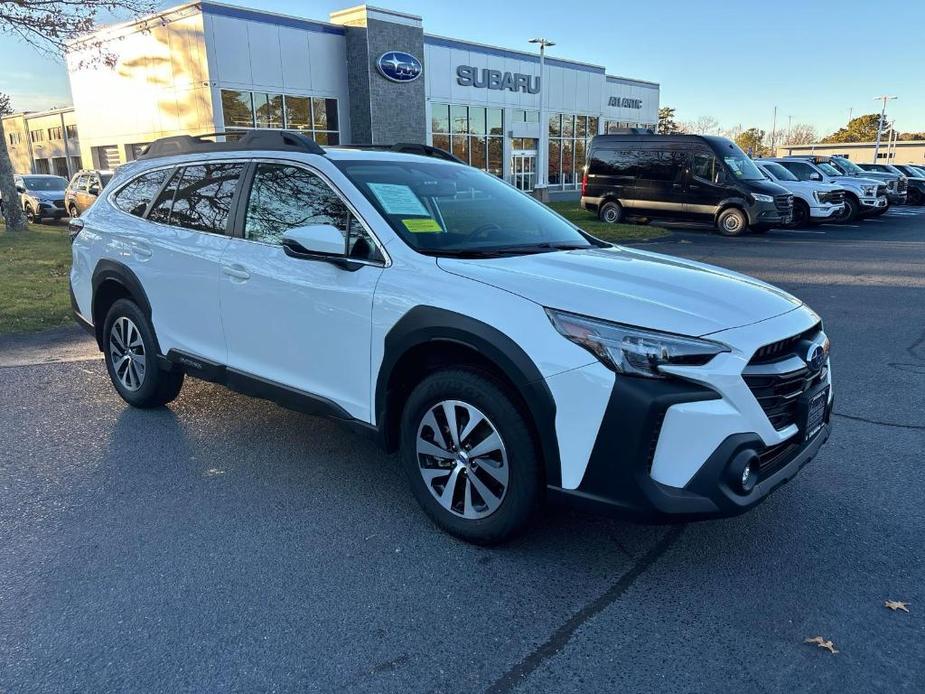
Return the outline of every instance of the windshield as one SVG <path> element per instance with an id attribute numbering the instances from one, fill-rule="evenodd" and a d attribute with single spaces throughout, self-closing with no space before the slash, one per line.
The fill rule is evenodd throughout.
<path id="1" fill-rule="evenodd" d="M 479 256 L 528 253 L 591 247 L 592 243 L 572 225 L 541 203 L 520 192 L 491 175 L 466 166 L 439 162 L 410 160 L 394 161 L 343 160 L 334 162 L 389 223 L 393 230 L 412 248 L 428 255 Z"/>
<path id="2" fill-rule="evenodd" d="M 909 167 L 918 173 L 915 175 L 918 177 L 925 177 L 925 168 L 921 167 Z"/>
<path id="3" fill-rule="evenodd" d="M 783 181 L 798 181 L 799 179 L 791 172 L 779 164 L 771 162 L 762 164 L 762 167 L 778 180 Z"/>
<path id="4" fill-rule="evenodd" d="M 833 157 L 831 163 L 837 168 L 851 175 L 862 175 L 866 172 L 853 162 L 847 159 L 840 157 Z"/>
<path id="5" fill-rule="evenodd" d="M 64 190 L 68 184 L 65 178 L 54 176 L 27 176 L 23 178 L 24 186 L 27 190 L 34 191 L 55 191 Z"/>
<path id="6" fill-rule="evenodd" d="M 733 142 L 724 138 L 707 138 L 713 149 L 724 161 L 729 172 L 738 180 L 760 181 L 767 179 L 751 159 Z"/>
<path id="7" fill-rule="evenodd" d="M 817 164 L 818 168 L 825 173 L 830 176 L 840 176 L 845 175 L 844 172 L 838 169 L 830 163 L 826 162 L 821 162 Z"/>

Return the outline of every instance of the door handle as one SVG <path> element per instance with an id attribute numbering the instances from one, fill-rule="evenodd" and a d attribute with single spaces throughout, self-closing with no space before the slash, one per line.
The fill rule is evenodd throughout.
<path id="1" fill-rule="evenodd" d="M 152 251 L 150 247 L 145 244 L 140 243 L 136 242 L 132 242 L 132 253 L 140 259 L 149 259 L 152 255 Z"/>
<path id="2" fill-rule="evenodd" d="M 250 279 L 250 274 L 242 265 L 231 265 L 233 266 L 222 265 L 222 273 L 231 278 L 243 281 Z"/>

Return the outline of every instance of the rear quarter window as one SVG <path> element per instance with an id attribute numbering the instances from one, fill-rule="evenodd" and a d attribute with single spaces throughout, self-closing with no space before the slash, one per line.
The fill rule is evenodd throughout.
<path id="1" fill-rule="evenodd" d="M 171 171 L 170 169 L 161 169 L 142 174 L 130 182 L 119 191 L 114 198 L 115 205 L 123 211 L 135 216 L 142 217 L 151 201 L 163 185 Z"/>

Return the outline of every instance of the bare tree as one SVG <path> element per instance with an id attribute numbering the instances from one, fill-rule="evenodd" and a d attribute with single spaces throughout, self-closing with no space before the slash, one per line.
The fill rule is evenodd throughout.
<path id="1" fill-rule="evenodd" d="M 792 126 L 782 142 L 787 145 L 800 145 L 813 143 L 819 141 L 819 135 L 815 127 L 807 123 L 797 123 Z"/>
<path id="2" fill-rule="evenodd" d="M 3 124 L 2 117 L 13 112 L 10 99 L 7 94 L 0 93 L 0 144 L 0 194 L 5 224 L 8 231 L 20 231 L 26 229 L 26 220 L 20 203 L 19 194 L 15 187 L 13 165 L 6 145 L 7 140 Z"/>
<path id="3" fill-rule="evenodd" d="M 721 129 L 719 121 L 715 118 L 711 116 L 702 116 L 691 122 L 685 122 L 681 124 L 681 128 L 686 132 L 704 135 L 718 135 Z"/>
<path id="4" fill-rule="evenodd" d="M 70 42 L 91 32 L 97 27 L 97 17 L 100 13 L 136 16 L 152 11 L 155 3 L 150 0 L 0 0 L 0 34 L 10 34 L 41 52 L 61 57 L 68 52 Z M 5 201 L 17 201 L 17 204 L 4 204 L 4 219 L 8 230 L 22 230 L 26 228 L 26 222 L 18 203 L 19 197 L 15 190 L 12 165 L 7 146 L 7 139 L 0 121 L 0 193 Z M 110 66 L 115 65 L 116 57 L 104 49 L 103 41 L 91 41 L 80 46 L 85 55 L 91 56 L 82 62 L 101 62 Z M 9 109 L 9 98 L 4 103 Z"/>

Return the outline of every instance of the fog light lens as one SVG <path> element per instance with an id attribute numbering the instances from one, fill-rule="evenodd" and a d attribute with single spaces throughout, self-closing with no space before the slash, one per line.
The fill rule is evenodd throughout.
<path id="1" fill-rule="evenodd" d="M 737 454 L 733 459 L 727 469 L 727 479 L 731 487 L 740 493 L 747 494 L 751 492 L 756 485 L 758 480 L 757 467 L 758 457 L 756 451 L 749 449 L 745 449 Z"/>

